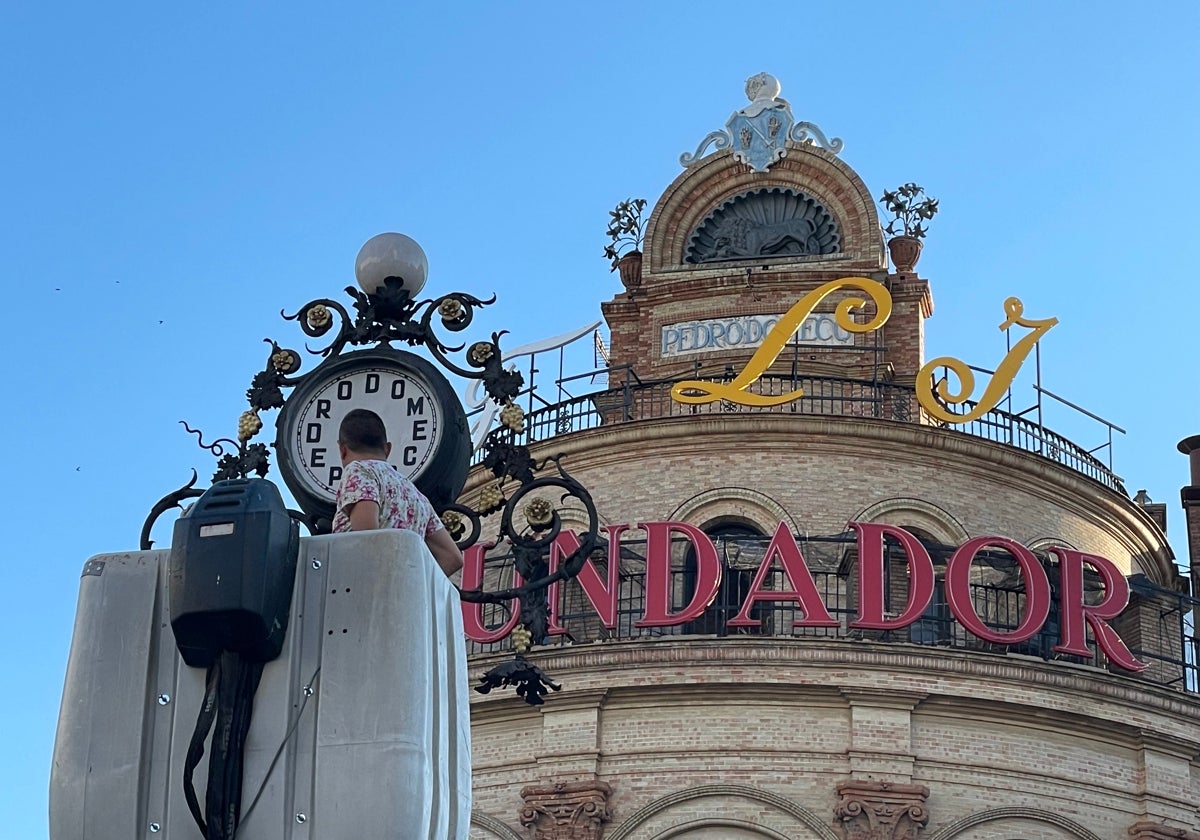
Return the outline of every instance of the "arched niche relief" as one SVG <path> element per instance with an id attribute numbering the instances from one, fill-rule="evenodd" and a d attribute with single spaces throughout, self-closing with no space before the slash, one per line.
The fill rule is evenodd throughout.
<path id="1" fill-rule="evenodd" d="M 781 187 L 762 187 L 740 193 L 717 206 L 706 216 L 689 236 L 684 256 L 684 263 L 700 265 L 729 261 L 760 261 L 774 257 L 817 257 L 839 253 L 841 249 L 840 225 L 836 217 L 814 197 L 797 188 Z"/>
<path id="2" fill-rule="evenodd" d="M 565 506 L 559 506 L 557 498 L 548 498 L 557 511 L 564 528 L 580 531 L 586 531 L 590 525 L 587 511 L 583 507 Z M 598 522 L 601 527 L 612 524 L 610 520 L 602 514 L 598 514 Z"/>
<path id="3" fill-rule="evenodd" d="M 702 615 L 682 627 L 682 633 L 724 636 L 730 633 L 757 635 L 770 632 L 770 627 L 730 628 L 727 622 L 737 616 L 764 555 L 768 540 L 782 521 L 795 533 L 795 524 L 785 509 L 765 494 L 745 488 L 725 487 L 705 491 L 682 503 L 670 516 L 671 521 L 681 521 L 697 526 L 709 536 L 715 546 L 721 567 L 721 580 L 717 594 Z M 689 603 L 697 584 L 697 560 L 694 548 L 681 546 L 679 587 L 679 597 Z"/>
<path id="4" fill-rule="evenodd" d="M 841 840 L 824 819 L 807 809 L 775 793 L 744 785 L 719 784 L 691 788 L 667 795 L 641 808 L 605 834 L 605 840 L 778 840 Z"/>
<path id="5" fill-rule="evenodd" d="M 921 499 L 909 497 L 897 497 L 875 503 L 863 509 L 850 520 L 861 522 L 875 522 L 922 530 L 934 542 L 945 545 L 956 546 L 970 539 L 970 535 L 955 517 L 937 505 Z"/>
<path id="6" fill-rule="evenodd" d="M 887 524 L 903 528 L 916 536 L 927 546 L 955 547 L 971 538 L 967 531 L 955 517 L 937 505 L 921 499 L 909 497 L 896 497 L 868 505 L 849 519 L 854 522 L 867 522 Z M 857 556 L 857 548 L 852 544 L 847 546 L 843 554 L 841 566 L 845 570 L 851 567 Z M 946 551 L 931 551 L 932 559 L 944 565 Z"/>
<path id="7" fill-rule="evenodd" d="M 859 176 L 838 157 L 814 146 L 788 143 L 788 156 L 774 163 L 768 173 L 756 173 L 734 160 L 729 151 L 714 154 L 700 163 L 684 170 L 658 199 L 647 221 L 644 242 L 646 270 L 650 273 L 701 268 L 705 265 L 687 261 L 688 244 L 707 218 L 725 204 L 760 190 L 801 193 L 836 221 L 839 246 L 834 253 L 826 251 L 799 259 L 829 260 L 860 271 L 887 270 L 884 241 L 874 199 Z M 813 230 L 819 242 L 826 236 Z"/>
<path id="8" fill-rule="evenodd" d="M 1015 838 L 1022 840 L 1102 840 L 1099 836 L 1074 821 L 1054 812 L 1021 807 L 993 809 L 966 816 L 922 840 L 994 840 L 998 837 Z"/>

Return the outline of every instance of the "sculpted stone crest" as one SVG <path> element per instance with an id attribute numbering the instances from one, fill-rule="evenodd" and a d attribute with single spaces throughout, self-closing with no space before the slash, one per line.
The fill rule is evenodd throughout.
<path id="1" fill-rule="evenodd" d="M 796 122 L 791 112 L 790 104 L 780 96 L 781 85 L 775 77 L 767 73 L 760 73 L 747 80 L 745 88 L 746 95 L 751 101 L 749 105 L 733 113 L 727 122 L 724 130 L 710 133 L 693 154 L 683 153 L 680 158 L 681 164 L 686 167 L 694 164 L 706 156 L 706 149 L 711 145 L 714 151 L 732 147 L 735 159 L 750 166 L 755 172 L 765 172 L 775 162 L 786 155 L 786 142 L 811 143 L 816 139 L 820 146 L 836 154 L 843 148 L 843 142 L 836 137 L 830 142 L 816 125 L 808 122 Z"/>

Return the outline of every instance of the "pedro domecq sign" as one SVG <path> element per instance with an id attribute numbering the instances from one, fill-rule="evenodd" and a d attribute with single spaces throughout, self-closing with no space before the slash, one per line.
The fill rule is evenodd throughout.
<path id="1" fill-rule="evenodd" d="M 713 352 L 734 349 L 758 347 L 783 319 L 783 315 L 749 315 L 738 317 L 688 321 L 663 326 L 661 334 L 661 354 L 664 358 L 693 353 Z M 791 344 L 825 346 L 854 346 L 854 335 L 840 326 L 832 314 L 809 314 L 794 331 Z"/>

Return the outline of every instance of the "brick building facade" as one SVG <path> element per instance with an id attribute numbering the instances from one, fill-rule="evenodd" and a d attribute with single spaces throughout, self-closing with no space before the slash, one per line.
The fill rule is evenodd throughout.
<path id="1" fill-rule="evenodd" d="M 1025 419 L 993 409 L 980 423 L 944 425 L 927 414 L 913 393 L 924 358 L 923 323 L 934 311 L 930 284 L 915 272 L 891 269 L 872 192 L 828 143 L 798 142 L 776 86 L 731 118 L 727 147 L 692 162 L 667 188 L 649 213 L 640 271 L 629 274 L 624 291 L 602 305 L 612 344 L 608 389 L 528 416 L 523 438 L 539 458 L 554 454 L 593 495 L 604 526 L 628 525 L 619 548 L 593 560 L 591 569 L 615 588 L 616 615 L 607 627 L 578 581 L 557 588 L 556 632 L 531 654 L 564 688 L 536 709 L 504 693 L 475 696 L 472 705 L 475 840 L 1038 840 L 1200 838 L 1200 714 L 1190 598 L 1164 534 L 1161 510 L 1130 498 L 1118 478 L 1088 452 Z M 1109 558 L 1131 582 L 1130 604 L 1112 624 L 1147 669 L 1137 674 L 1110 662 L 1089 632 L 1090 657 L 1058 653 L 1058 606 L 1037 636 L 1015 646 L 973 638 L 948 612 L 942 578 L 952 548 L 980 535 L 1004 535 L 1039 553 L 1058 595 L 1055 545 Z M 787 345 L 752 389 L 766 394 L 803 389 L 805 397 L 773 406 L 680 403 L 670 392 L 682 378 L 728 382 L 756 350 L 747 335 L 823 284 L 848 276 L 877 281 L 891 293 L 892 315 L 880 331 L 835 336 L 833 327 Z M 877 522 L 903 527 L 927 545 L 937 574 L 937 592 L 919 621 L 899 630 L 853 628 L 857 554 L 847 522 Z M 675 625 L 643 626 L 647 541 L 639 523 L 682 522 L 708 533 L 721 561 L 721 586 L 701 616 Z M 794 537 L 837 625 L 798 628 L 796 601 L 758 601 L 752 627 L 732 622 L 780 522 Z M 996 559 L 970 568 L 975 612 L 991 627 L 1013 629 L 1029 599 L 1011 563 Z M 473 643 L 472 675 L 508 658 L 505 612 L 466 607 L 493 636 Z M 672 604 L 679 609 L 699 586 L 695 545 L 679 540 L 670 553 Z M 777 117 L 785 124 L 766 164 L 740 155 L 738 125 L 767 126 Z M 890 616 L 906 602 L 906 563 L 888 554 L 886 589 Z M 505 558 L 500 547 L 488 555 L 484 573 L 504 583 Z M 463 496 L 473 505 L 491 476 L 477 468 Z M 832 316 L 847 289 L 822 300 L 813 317 Z M 791 588 L 777 567 L 765 588 Z M 1097 581 L 1089 577 L 1087 598 L 1100 598 Z"/>

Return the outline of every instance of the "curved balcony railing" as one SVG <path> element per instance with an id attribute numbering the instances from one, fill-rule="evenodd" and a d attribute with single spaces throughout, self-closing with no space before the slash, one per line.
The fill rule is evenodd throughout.
<path id="1" fill-rule="evenodd" d="M 866 630 L 850 627 L 857 614 L 853 535 L 795 537 L 820 598 L 838 625 L 830 627 L 796 627 L 794 621 L 805 617 L 799 606 L 791 600 L 758 601 L 747 614 L 760 624 L 752 627 L 729 624 L 741 611 L 770 540 L 764 537 L 713 538 L 722 569 L 717 594 L 700 617 L 676 626 L 639 626 L 646 609 L 645 541 L 626 540 L 608 556 L 619 556 L 621 567 L 615 584 L 613 626 L 607 628 L 578 580 L 553 587 L 554 622 L 542 645 L 554 647 L 602 641 L 653 641 L 692 638 L 773 638 L 785 643 L 803 643 L 805 639 L 856 640 L 950 648 L 990 654 L 1018 654 L 1132 675 L 1110 664 L 1097 648 L 1090 627 L 1086 635 L 1094 654 L 1086 658 L 1055 652 L 1060 642 L 1058 572 L 1052 559 L 1040 558 L 1053 592 L 1050 617 L 1035 636 L 1012 645 L 994 644 L 975 637 L 954 619 L 943 586 L 944 564 L 954 547 L 927 545 L 938 571 L 934 596 L 924 614 L 912 625 L 892 631 Z M 1136 676 L 1145 682 L 1195 694 L 1200 692 L 1200 642 L 1193 623 L 1200 599 L 1153 585 L 1139 574 L 1130 579 L 1132 596 L 1125 612 L 1111 624 L 1128 642 L 1135 657 L 1149 666 Z M 973 610 L 983 623 L 998 633 L 1012 633 L 1025 618 L 1027 596 L 1016 564 L 1002 552 L 978 554 L 970 587 Z M 672 551 L 670 581 L 672 612 L 690 602 L 696 586 L 695 568 L 689 546 L 677 541 Z M 908 603 L 906 563 L 898 555 L 885 564 L 885 611 L 894 615 Z M 510 607 L 500 604 L 470 605 L 478 612 L 478 623 L 489 632 L 502 631 L 513 619 Z M 484 579 L 496 586 L 512 585 L 514 562 L 511 554 L 500 554 L 486 558 Z M 762 590 L 788 592 L 794 587 L 784 571 L 776 566 L 763 576 Z M 507 637 L 491 643 L 467 642 L 470 655 L 500 653 L 511 649 Z M 1097 576 L 1086 573 L 1087 598 L 1098 596 L 1102 587 Z M 607 578 L 607 560 L 593 557 L 601 580 Z"/>
<path id="2" fill-rule="evenodd" d="M 671 389 L 677 380 L 646 382 L 631 381 L 621 386 L 552 404 L 527 414 L 524 431 L 516 436 L 516 443 L 532 443 L 596 427 L 670 417 L 688 417 L 717 413 L 776 413 L 871 418 L 917 423 L 923 418 L 913 387 L 847 378 L 805 376 L 791 377 L 766 375 L 754 382 L 748 391 L 755 394 L 780 395 L 803 389 L 804 396 L 779 406 L 752 407 L 721 401 L 700 405 L 685 405 L 671 399 Z M 1102 461 L 1083 447 L 1023 416 L 994 409 L 976 420 L 947 427 L 955 432 L 1015 447 L 1054 461 L 1099 482 L 1126 496 L 1122 480 Z M 504 428 L 491 433 L 510 440 L 513 434 Z M 975 407 L 969 400 L 960 407 L 964 413 Z"/>

